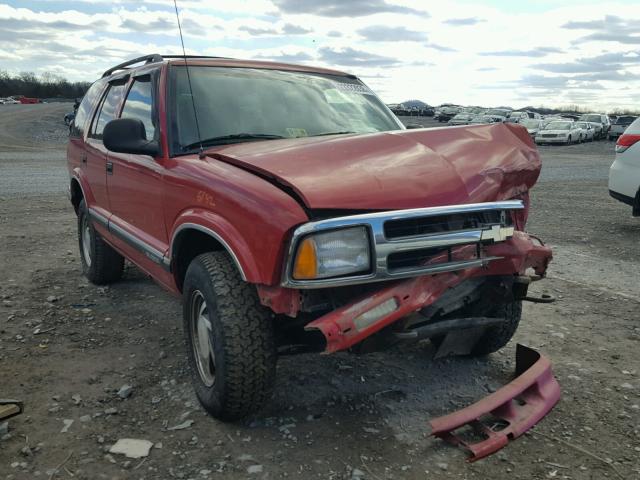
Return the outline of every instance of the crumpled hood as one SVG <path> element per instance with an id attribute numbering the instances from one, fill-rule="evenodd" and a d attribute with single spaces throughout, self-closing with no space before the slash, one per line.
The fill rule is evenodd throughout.
<path id="1" fill-rule="evenodd" d="M 507 124 L 408 130 L 359 135 L 346 135 L 251 142 L 211 148 L 205 152 L 210 161 L 223 161 L 254 172 L 290 189 L 311 209 L 388 210 L 491 201 L 512 198 L 526 192 L 537 180 L 541 166 L 537 151 L 527 131 L 522 126 Z"/>

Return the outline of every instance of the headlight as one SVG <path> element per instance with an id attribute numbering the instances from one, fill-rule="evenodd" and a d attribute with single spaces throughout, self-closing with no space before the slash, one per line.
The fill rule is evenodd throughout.
<path id="1" fill-rule="evenodd" d="M 296 252 L 291 276 L 296 280 L 308 280 L 328 278 L 369 271 L 371 269 L 369 239 L 366 227 L 354 227 L 323 233 L 312 234 L 306 237 L 300 242 Z"/>

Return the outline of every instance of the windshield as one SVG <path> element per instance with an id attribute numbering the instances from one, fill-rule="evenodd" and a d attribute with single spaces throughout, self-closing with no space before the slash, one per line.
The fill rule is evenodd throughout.
<path id="1" fill-rule="evenodd" d="M 559 122 L 555 121 L 557 122 L 552 122 L 548 124 L 545 128 L 547 130 L 570 130 L 571 128 L 571 122 Z"/>
<path id="2" fill-rule="evenodd" d="M 538 128 L 540 123 L 540 121 L 539 120 L 529 119 L 525 119 L 523 120 L 519 123 L 527 128 Z"/>
<path id="3" fill-rule="evenodd" d="M 617 118 L 615 123 L 618 125 L 630 125 L 637 118 L 635 117 L 629 116 L 625 116 L 623 117 L 619 117 Z"/>
<path id="4" fill-rule="evenodd" d="M 586 114 L 588 115 L 583 115 L 579 117 L 579 120 L 589 122 L 602 123 L 602 120 L 600 115 L 590 115 Z"/>
<path id="5" fill-rule="evenodd" d="M 363 84 L 355 78 L 341 76 L 262 69 L 197 66 L 189 66 L 189 73 L 194 99 L 192 103 L 186 70 L 183 66 L 175 66 L 172 70 L 172 92 L 174 107 L 172 144 L 176 151 L 185 151 L 202 139 L 205 144 L 216 144 L 214 138 L 220 143 L 231 143 L 269 138 L 291 138 L 340 133 L 367 133 L 403 129 L 401 125 L 382 102 Z M 193 109 L 193 102 L 196 109 L 201 139 L 198 138 Z"/>

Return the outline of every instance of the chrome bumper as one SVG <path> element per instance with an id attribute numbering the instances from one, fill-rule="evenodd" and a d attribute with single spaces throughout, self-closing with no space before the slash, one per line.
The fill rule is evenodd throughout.
<path id="1" fill-rule="evenodd" d="M 424 235 L 408 236 L 390 239 L 385 234 L 385 223 L 401 220 L 424 219 L 428 222 L 429 217 L 440 217 L 450 215 L 461 215 L 488 212 L 505 212 L 524 209 L 524 203 L 519 200 L 504 201 L 403 210 L 381 212 L 335 218 L 308 223 L 300 226 L 294 232 L 290 246 L 282 286 L 290 288 L 304 289 L 325 288 L 407 278 L 484 266 L 501 257 L 481 257 L 481 245 L 505 241 L 514 235 L 514 227 L 506 223 L 506 215 L 501 215 L 501 222 L 482 225 L 477 228 Z M 365 226 L 369 232 L 372 267 L 371 272 L 335 278 L 312 280 L 297 280 L 292 277 L 292 264 L 300 241 L 309 234 L 355 226 Z M 389 256 L 393 254 L 431 249 L 453 247 L 473 244 L 478 245 L 478 255 L 475 259 L 456 261 L 451 258 L 444 262 L 424 264 L 408 268 L 394 269 L 389 267 Z"/>

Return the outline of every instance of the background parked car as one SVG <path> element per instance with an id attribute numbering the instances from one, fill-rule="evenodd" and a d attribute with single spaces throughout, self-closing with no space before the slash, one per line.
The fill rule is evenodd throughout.
<path id="1" fill-rule="evenodd" d="M 460 107 L 454 106 L 444 106 L 439 109 L 439 111 L 436 111 L 436 115 L 435 115 L 439 122 L 447 122 L 461 111 Z"/>
<path id="2" fill-rule="evenodd" d="M 520 121 L 519 124 L 526 128 L 529 134 L 533 137 L 535 137 L 539 131 L 543 128 L 543 124 L 542 120 L 538 119 L 532 119 L 528 118 Z"/>
<path id="3" fill-rule="evenodd" d="M 638 118 L 634 116 L 619 116 L 612 124 L 610 129 L 607 135 L 607 140 L 613 140 L 617 138 L 624 133 L 627 128 Z"/>
<path id="4" fill-rule="evenodd" d="M 576 124 L 582 131 L 581 141 L 593 141 L 595 134 L 595 130 L 590 122 L 576 122 Z"/>
<path id="5" fill-rule="evenodd" d="M 521 111 L 517 111 L 513 112 L 510 112 L 508 118 L 507 117 L 507 122 L 514 123 L 519 123 L 523 120 L 529 119 L 529 116 L 527 112 Z"/>
<path id="6" fill-rule="evenodd" d="M 494 116 L 488 115 L 480 115 L 473 117 L 469 124 L 481 124 L 496 123 L 500 120 L 496 120 Z"/>
<path id="7" fill-rule="evenodd" d="M 490 109 L 485 112 L 486 117 L 487 116 L 491 116 L 496 121 L 501 122 L 505 122 L 511 112 L 510 110 L 504 109 Z"/>
<path id="8" fill-rule="evenodd" d="M 595 137 L 599 139 L 607 136 L 610 129 L 611 124 L 608 116 L 604 114 L 591 113 L 582 115 L 578 119 L 578 121 L 585 121 L 594 124 L 595 132 Z"/>
<path id="9" fill-rule="evenodd" d="M 616 145 L 616 155 L 615 160 L 611 166 L 609 176 L 609 192 L 612 197 L 633 207 L 633 216 L 640 216 L 640 119 L 636 119 L 625 131 L 618 139 Z"/>
<path id="10" fill-rule="evenodd" d="M 450 125 L 468 125 L 474 117 L 474 115 L 467 113 L 459 113 L 449 120 L 448 123 Z"/>
<path id="11" fill-rule="evenodd" d="M 575 142 L 579 142 L 582 133 L 581 129 L 576 126 L 576 123 L 570 120 L 560 120 L 551 122 L 538 132 L 535 138 L 535 142 L 539 144 L 550 143 L 559 143 L 569 145 Z"/>

